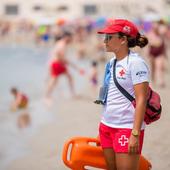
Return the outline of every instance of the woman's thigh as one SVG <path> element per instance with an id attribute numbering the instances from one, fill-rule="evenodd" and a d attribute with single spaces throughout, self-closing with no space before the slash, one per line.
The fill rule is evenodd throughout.
<path id="1" fill-rule="evenodd" d="M 138 154 L 134 154 L 120 153 L 116 153 L 115 157 L 116 161 L 116 164 L 117 170 L 138 170 L 139 160 L 140 155 Z"/>
<path id="2" fill-rule="evenodd" d="M 106 148 L 104 149 L 103 150 L 105 159 L 107 166 L 107 170 L 117 170 L 116 167 L 115 153 L 112 148 Z"/>

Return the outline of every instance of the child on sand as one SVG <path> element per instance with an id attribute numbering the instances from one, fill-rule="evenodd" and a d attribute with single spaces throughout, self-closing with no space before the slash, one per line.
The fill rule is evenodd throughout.
<path id="1" fill-rule="evenodd" d="M 15 110 L 27 108 L 28 104 L 28 98 L 24 93 L 20 92 L 17 88 L 13 87 L 11 89 L 11 93 L 14 97 L 15 98 L 13 102 L 12 101 L 11 110 L 13 111 L 17 111 Z"/>

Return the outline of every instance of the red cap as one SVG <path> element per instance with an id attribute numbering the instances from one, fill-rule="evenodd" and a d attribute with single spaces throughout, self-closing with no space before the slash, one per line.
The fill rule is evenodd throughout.
<path id="1" fill-rule="evenodd" d="M 100 34 L 111 34 L 121 32 L 132 37 L 136 37 L 138 32 L 139 32 L 136 26 L 131 22 L 127 20 L 123 19 L 116 19 L 114 20 L 109 20 L 108 23 L 105 28 L 102 29 L 97 32 Z"/>

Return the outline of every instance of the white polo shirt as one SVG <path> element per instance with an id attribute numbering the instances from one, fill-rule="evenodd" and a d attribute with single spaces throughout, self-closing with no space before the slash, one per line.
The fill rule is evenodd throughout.
<path id="1" fill-rule="evenodd" d="M 113 64 L 111 68 L 110 67 L 111 76 L 110 80 L 108 93 L 106 105 L 102 114 L 102 118 L 101 122 L 106 125 L 110 127 L 119 128 L 133 128 L 134 116 L 135 110 L 133 106 L 129 100 L 119 91 L 115 84 L 113 80 Z M 129 56 L 128 56 L 121 60 L 117 61 L 116 66 L 116 77 L 119 84 L 130 94 L 134 97 L 134 85 L 140 83 L 145 82 L 149 82 L 149 69 L 146 63 L 143 58 L 139 56 L 139 54 L 132 52 L 130 52 Z M 141 128 L 144 129 L 145 125 L 144 121 Z M 113 61 L 114 57 L 113 59 L 110 59 Z"/>

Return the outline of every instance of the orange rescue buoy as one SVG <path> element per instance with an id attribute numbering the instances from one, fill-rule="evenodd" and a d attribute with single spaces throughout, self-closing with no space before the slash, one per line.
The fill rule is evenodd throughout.
<path id="1" fill-rule="evenodd" d="M 102 148 L 101 148 L 99 139 L 95 138 L 83 137 L 74 137 L 66 142 L 63 149 L 63 156 L 62 154 L 63 161 L 67 167 L 68 166 L 70 169 L 75 170 L 86 170 L 87 167 L 93 167 L 102 169 L 106 169 L 106 164 L 105 162 Z M 152 164 L 141 155 L 140 158 L 139 166 L 139 170 L 150 170 L 152 166 L 150 165 Z"/>

